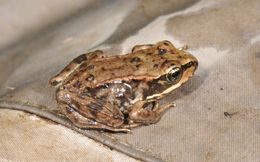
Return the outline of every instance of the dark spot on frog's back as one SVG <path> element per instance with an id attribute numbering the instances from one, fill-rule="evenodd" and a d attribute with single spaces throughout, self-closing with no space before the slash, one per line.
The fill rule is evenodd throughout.
<path id="1" fill-rule="evenodd" d="M 79 69 L 79 73 L 84 73 L 85 71 L 85 69 L 81 69 L 80 71 Z"/>
<path id="2" fill-rule="evenodd" d="M 179 55 L 179 56 L 176 57 L 179 59 L 183 59 L 183 57 Z"/>
<path id="3" fill-rule="evenodd" d="M 89 70 L 94 69 L 95 66 L 93 65 L 89 65 L 89 67 L 88 65 L 86 69 Z"/>
<path id="4" fill-rule="evenodd" d="M 162 64 L 163 66 L 167 65 L 170 61 L 166 59 L 167 60 L 164 60 Z"/>
<path id="5" fill-rule="evenodd" d="M 74 62 L 78 64 L 79 64 L 83 61 L 87 60 L 87 58 L 85 54 L 83 54 L 79 56 L 72 61 Z"/>
<path id="6" fill-rule="evenodd" d="M 160 65 L 158 64 L 154 64 L 153 67 L 156 68 Z"/>
<path id="7" fill-rule="evenodd" d="M 132 63 L 136 62 L 135 63 L 142 61 L 141 60 L 139 57 L 133 57 L 130 62 Z"/>
<path id="8" fill-rule="evenodd" d="M 141 64 L 139 64 L 135 66 L 137 67 L 135 68 L 139 68 L 141 65 Z"/>
<path id="9" fill-rule="evenodd" d="M 79 73 L 75 73 L 73 76 L 74 78 L 78 78 L 79 77 Z"/>

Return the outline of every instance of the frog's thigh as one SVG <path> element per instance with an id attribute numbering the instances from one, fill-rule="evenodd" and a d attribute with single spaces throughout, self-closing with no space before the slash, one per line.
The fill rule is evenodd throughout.
<path id="1" fill-rule="evenodd" d="M 163 114 L 166 110 L 172 107 L 174 107 L 174 104 L 170 104 L 162 107 L 159 107 L 158 102 L 155 102 L 155 104 L 152 110 L 150 110 L 143 108 L 143 105 L 147 103 L 146 101 L 140 101 L 134 104 L 132 109 L 130 113 L 129 114 L 129 118 L 134 122 L 140 122 L 144 124 L 150 124 L 158 122 Z"/>
<path id="2" fill-rule="evenodd" d="M 148 49 L 154 46 L 151 44 L 145 44 L 143 45 L 137 45 L 132 48 L 132 52 L 134 52 L 142 50 Z"/>
<path id="3" fill-rule="evenodd" d="M 83 116 L 72 108 L 65 104 L 60 104 L 59 106 L 63 114 L 67 116 L 74 125 L 80 128 L 91 129 L 102 129 L 111 131 L 116 132 L 128 132 L 131 130 L 124 128 L 116 128 L 110 127 L 106 125 L 99 123 L 93 120 L 87 118 Z"/>
<path id="4" fill-rule="evenodd" d="M 64 81 L 64 80 L 70 76 L 78 69 L 81 64 L 87 61 L 99 58 L 104 57 L 103 52 L 104 51 L 98 50 L 93 52 L 83 54 L 79 56 L 74 59 L 60 72 L 55 76 L 50 79 L 50 84 L 54 86 L 58 85 L 59 84 Z"/>

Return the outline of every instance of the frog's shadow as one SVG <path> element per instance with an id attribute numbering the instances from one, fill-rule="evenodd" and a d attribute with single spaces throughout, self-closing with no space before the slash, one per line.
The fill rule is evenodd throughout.
<path id="1" fill-rule="evenodd" d="M 174 91 L 172 92 L 163 99 L 163 103 L 165 101 L 169 102 L 167 101 L 173 102 L 184 97 L 184 96 L 188 95 L 193 92 L 194 92 L 204 83 L 205 79 L 208 75 L 208 71 L 204 69 L 205 70 L 201 71 L 200 72 L 197 76 L 196 74 L 180 87 Z"/>

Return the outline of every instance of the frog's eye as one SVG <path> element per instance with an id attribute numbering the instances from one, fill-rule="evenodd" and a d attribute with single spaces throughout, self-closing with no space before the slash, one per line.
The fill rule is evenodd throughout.
<path id="1" fill-rule="evenodd" d="M 157 46 L 158 54 L 161 55 L 162 55 L 169 52 L 173 49 L 175 49 L 175 47 L 168 41 L 163 41 L 158 43 L 157 42 Z"/>
<path id="2" fill-rule="evenodd" d="M 177 67 L 176 67 L 172 69 L 166 76 L 167 81 L 172 82 L 177 82 L 181 79 L 182 75 L 182 71 L 181 68 Z"/>
<path id="3" fill-rule="evenodd" d="M 168 50 L 164 48 L 158 48 L 158 51 L 159 55 L 163 55 L 163 54 L 167 53 Z"/>

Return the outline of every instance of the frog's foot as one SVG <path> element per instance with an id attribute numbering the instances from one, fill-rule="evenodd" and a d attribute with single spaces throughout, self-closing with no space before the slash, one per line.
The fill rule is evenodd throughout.
<path id="1" fill-rule="evenodd" d="M 177 49 L 183 51 L 184 49 L 184 51 L 188 49 L 189 48 L 188 45 L 185 45 Z"/>
<path id="2" fill-rule="evenodd" d="M 162 107 L 159 107 L 159 105 L 157 101 L 148 102 L 144 101 L 140 101 L 133 105 L 133 108 L 129 114 L 129 120 L 134 123 L 150 124 L 158 122 L 165 111 L 172 107 L 175 107 L 175 105 L 174 103 L 166 105 Z M 147 103 L 150 104 L 150 103 L 153 104 L 151 109 L 146 108 Z"/>
<path id="3" fill-rule="evenodd" d="M 144 44 L 142 45 L 137 45 L 132 48 L 132 53 L 143 50 L 148 49 L 153 47 L 155 45 L 149 44 Z"/>
<path id="4" fill-rule="evenodd" d="M 101 50 L 96 50 L 96 51 L 88 53 L 83 54 L 74 59 L 59 73 L 55 76 L 51 78 L 49 82 L 52 86 L 56 86 L 59 85 L 75 73 L 82 63 L 86 62 L 91 60 L 91 61 L 96 59 L 105 57 L 105 56 Z"/>
<path id="5" fill-rule="evenodd" d="M 94 129 L 105 130 L 115 132 L 123 132 L 127 133 L 131 131 L 130 130 L 129 128 L 116 128 L 109 126 L 103 124 L 93 120 L 87 118 L 83 116 L 79 113 L 72 107 L 67 106 L 69 105 L 64 104 L 60 104 L 60 108 L 62 112 L 65 116 L 69 118 L 69 119 L 73 124 L 74 125 L 80 128 L 85 129 Z"/>

